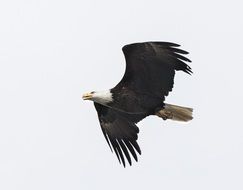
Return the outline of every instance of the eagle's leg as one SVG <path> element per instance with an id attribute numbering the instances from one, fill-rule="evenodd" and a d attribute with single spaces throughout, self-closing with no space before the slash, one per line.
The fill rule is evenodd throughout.
<path id="1" fill-rule="evenodd" d="M 156 114 L 157 116 L 162 118 L 163 120 L 172 119 L 173 117 L 173 113 L 167 110 L 163 109 L 162 109 L 156 112 Z"/>
<path id="2" fill-rule="evenodd" d="M 179 121 L 185 121 L 183 122 L 189 121 L 193 119 L 192 115 L 193 109 L 191 108 L 179 106 L 165 103 L 165 105 L 162 109 L 158 110 L 156 110 L 155 115 L 156 115 L 164 120 L 169 119 Z"/>

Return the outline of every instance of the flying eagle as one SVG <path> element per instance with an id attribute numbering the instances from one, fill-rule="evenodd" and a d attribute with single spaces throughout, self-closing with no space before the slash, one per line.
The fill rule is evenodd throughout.
<path id="1" fill-rule="evenodd" d="M 125 157 L 130 165 L 132 164 L 131 155 L 137 162 L 137 153 L 141 154 L 141 151 L 137 141 L 139 130 L 136 124 L 149 115 L 156 115 L 165 120 L 168 119 L 180 121 L 188 121 L 192 119 L 192 108 L 178 106 L 165 103 L 165 98 L 172 89 L 174 82 L 175 71 L 183 71 L 188 74 L 192 73 L 191 68 L 184 62 L 192 62 L 181 54 L 188 54 L 188 52 L 177 48 L 181 45 L 168 42 L 145 42 L 143 43 L 136 43 L 125 45 L 122 49 L 125 56 L 126 64 L 126 68 L 125 73 L 122 79 L 114 88 L 104 91 L 94 91 L 83 95 L 83 100 L 92 100 L 97 111 L 99 120 L 103 134 L 111 150 L 113 149 L 119 161 L 125 168 Z"/>

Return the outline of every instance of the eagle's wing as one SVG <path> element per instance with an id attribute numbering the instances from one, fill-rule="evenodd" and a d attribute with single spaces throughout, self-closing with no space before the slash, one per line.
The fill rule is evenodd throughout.
<path id="1" fill-rule="evenodd" d="M 136 141 L 138 137 L 137 135 L 139 131 L 138 127 L 133 122 L 129 121 L 116 111 L 111 108 L 102 105 L 97 103 L 94 103 L 95 107 L 97 111 L 102 131 L 107 142 L 111 149 L 112 150 L 111 146 L 112 147 L 119 161 L 123 163 L 123 164 L 125 168 L 125 162 L 124 155 L 125 155 L 130 165 L 131 165 L 131 158 L 129 152 L 130 150 L 130 152 L 136 161 L 137 161 L 137 157 L 136 150 L 141 155 L 141 151 L 139 146 Z"/>
<path id="2" fill-rule="evenodd" d="M 191 68 L 184 62 L 192 62 L 188 59 L 180 54 L 187 54 L 189 53 L 176 47 L 180 46 L 177 44 L 166 42 L 145 42 L 143 43 L 136 43 L 127 45 L 122 48 L 126 61 L 126 70 L 124 75 L 120 83 L 114 88 L 120 88 L 127 87 L 132 90 L 139 92 L 145 93 L 149 93 L 155 96 L 162 97 L 167 96 L 170 91 L 172 90 L 174 81 L 175 70 L 181 70 L 189 74 L 192 74 Z"/>

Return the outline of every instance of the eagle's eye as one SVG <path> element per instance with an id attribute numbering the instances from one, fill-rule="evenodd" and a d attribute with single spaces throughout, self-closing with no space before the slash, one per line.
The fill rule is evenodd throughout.
<path id="1" fill-rule="evenodd" d="M 96 91 L 92 91 L 91 93 L 90 91 L 90 94 L 94 94 L 95 92 Z"/>

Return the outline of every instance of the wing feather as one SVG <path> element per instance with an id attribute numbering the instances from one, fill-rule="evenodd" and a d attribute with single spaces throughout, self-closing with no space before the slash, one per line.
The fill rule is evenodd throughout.
<path id="1" fill-rule="evenodd" d="M 122 149 L 130 165 L 132 164 L 131 159 L 131 158 L 127 149 L 122 140 L 119 139 L 118 141 L 120 146 L 121 146 Z"/>
<path id="2" fill-rule="evenodd" d="M 130 142 L 125 139 L 124 142 L 132 155 L 135 160 L 138 161 L 136 153 L 133 147 L 130 143 Z"/>

